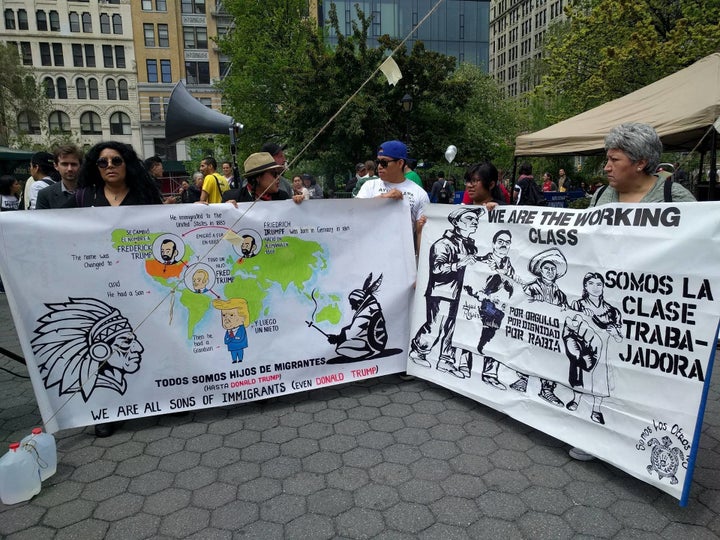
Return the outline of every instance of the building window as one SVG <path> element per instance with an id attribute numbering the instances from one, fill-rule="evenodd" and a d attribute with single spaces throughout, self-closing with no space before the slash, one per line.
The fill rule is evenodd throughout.
<path id="1" fill-rule="evenodd" d="M 16 29 L 15 16 L 13 9 L 5 9 L 4 13 L 5 25 L 5 30 L 12 30 Z"/>
<path id="2" fill-rule="evenodd" d="M 203 14 L 206 12 L 205 7 L 205 0 L 181 0 L 181 13 L 188 13 Z"/>
<path id="3" fill-rule="evenodd" d="M 111 45 L 102 45 L 104 67 L 109 68 L 114 68 L 114 62 L 113 49 Z"/>
<path id="4" fill-rule="evenodd" d="M 123 32 L 122 17 L 118 14 L 114 14 L 112 18 L 113 32 L 115 34 L 122 34 Z"/>
<path id="5" fill-rule="evenodd" d="M 157 60 L 151 60 L 146 60 L 147 74 L 147 78 L 148 82 L 154 83 L 158 83 L 158 75 Z"/>
<path id="6" fill-rule="evenodd" d="M 124 47 L 125 46 L 119 45 L 114 46 L 115 52 L 115 62 L 117 68 L 126 68 L 126 63 Z"/>
<path id="7" fill-rule="evenodd" d="M 160 60 L 161 74 L 161 81 L 164 83 L 171 83 L 172 81 L 171 64 L 170 60 Z"/>
<path id="8" fill-rule="evenodd" d="M 21 133 L 28 134 L 41 134 L 39 118 L 34 112 L 23 111 L 19 113 L 17 119 L 18 129 Z"/>
<path id="9" fill-rule="evenodd" d="M 161 121 L 161 97 L 149 97 L 150 121 Z"/>
<path id="10" fill-rule="evenodd" d="M 63 48 L 61 43 L 53 43 L 52 46 L 53 52 L 54 66 L 64 66 Z"/>
<path id="11" fill-rule="evenodd" d="M 50 113 L 48 119 L 48 123 L 49 129 L 51 133 L 65 133 L 63 134 L 71 133 L 70 126 L 70 121 L 69 116 L 65 113 L 61 111 L 54 111 Z"/>
<path id="12" fill-rule="evenodd" d="M 97 113 L 89 111 L 83 113 L 80 118 L 80 130 L 82 134 L 89 135 L 93 135 L 102 134 L 102 129 L 100 117 Z"/>
<path id="13" fill-rule="evenodd" d="M 90 13 L 86 12 L 85 11 L 82 15 L 82 19 L 83 31 L 85 33 L 92 33 L 92 18 Z"/>
<path id="14" fill-rule="evenodd" d="M 82 78 L 78 78 L 76 81 L 76 93 L 78 99 L 87 99 L 87 88 L 85 80 Z"/>
<path id="15" fill-rule="evenodd" d="M 50 43 L 42 42 L 38 45 L 40 46 L 41 64 L 43 66 L 48 66 L 52 65 L 51 57 L 50 52 Z"/>
<path id="16" fill-rule="evenodd" d="M 72 48 L 73 64 L 74 67 L 84 67 L 83 49 L 81 44 L 72 44 Z"/>
<path id="17" fill-rule="evenodd" d="M 144 23 L 143 25 L 144 39 L 144 43 L 146 47 L 155 47 L 155 36 L 154 25 L 149 23 Z"/>
<path id="18" fill-rule="evenodd" d="M 68 99 L 67 84 L 66 79 L 63 77 L 59 77 L 57 80 L 57 99 Z"/>
<path id="19" fill-rule="evenodd" d="M 166 0 L 156 0 L 156 10 L 162 12 L 166 12 L 167 10 L 167 5 Z"/>
<path id="20" fill-rule="evenodd" d="M 128 86 L 128 82 L 124 79 L 120 79 L 118 82 L 118 96 L 120 100 L 129 100 Z"/>
<path id="21" fill-rule="evenodd" d="M 101 14 L 100 17 L 100 29 L 102 34 L 111 34 L 110 18 L 108 14 Z"/>
<path id="22" fill-rule="evenodd" d="M 207 49 L 207 29 L 200 27 L 183 27 L 184 41 L 184 49 Z"/>
<path id="23" fill-rule="evenodd" d="M 190 84 L 210 84 L 209 66 L 209 62 L 186 62 L 185 64 L 187 83 Z"/>
<path id="24" fill-rule="evenodd" d="M 38 31 L 45 31 L 48 29 L 47 22 L 46 14 L 44 10 L 36 10 L 36 22 Z"/>
<path id="25" fill-rule="evenodd" d="M 113 79 L 108 79 L 106 82 L 106 96 L 108 100 L 117 100 L 117 93 L 116 84 Z"/>
<path id="26" fill-rule="evenodd" d="M 122 112 L 116 112 L 111 115 L 110 120 L 110 131 L 111 135 L 131 135 L 131 128 L 130 119 L 128 115 Z"/>
<path id="27" fill-rule="evenodd" d="M 57 11 L 53 10 L 49 12 L 49 16 L 50 30 L 53 31 L 60 31 L 60 24 L 59 15 Z"/>
<path id="28" fill-rule="evenodd" d="M 27 12 L 25 9 L 19 9 L 17 14 L 18 22 L 18 30 L 28 30 L 29 26 Z"/>
<path id="29" fill-rule="evenodd" d="M 79 33 L 80 31 L 80 18 L 78 13 L 76 12 L 71 12 L 69 15 L 70 31 L 73 32 Z"/>
<path id="30" fill-rule="evenodd" d="M 94 78 L 90 78 L 88 81 L 88 86 L 89 98 L 92 100 L 99 100 L 99 88 L 97 80 Z"/>
<path id="31" fill-rule="evenodd" d="M 85 44 L 85 62 L 87 67 L 96 67 L 95 55 L 94 50 L 94 44 Z"/>
<path id="32" fill-rule="evenodd" d="M 152 11 L 152 0 L 141 0 L 141 9 L 144 11 Z"/>
<path id="33" fill-rule="evenodd" d="M 158 45 L 165 48 L 169 47 L 169 33 L 167 24 L 158 24 Z"/>
<path id="34" fill-rule="evenodd" d="M 20 48 L 22 60 L 23 65 L 30 66 L 33 64 L 32 57 L 32 50 L 30 42 L 20 42 Z"/>
<path id="35" fill-rule="evenodd" d="M 52 78 L 46 77 L 43 81 L 43 85 L 45 89 L 45 94 L 46 98 L 51 99 L 55 99 L 56 95 L 54 82 Z"/>

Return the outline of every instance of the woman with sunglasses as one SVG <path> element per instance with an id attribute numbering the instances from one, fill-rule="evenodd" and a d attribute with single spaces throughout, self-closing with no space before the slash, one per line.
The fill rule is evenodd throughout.
<path id="1" fill-rule="evenodd" d="M 120 206 L 155 204 L 162 204 L 162 199 L 156 184 L 131 146 L 127 144 L 114 141 L 107 141 L 96 144 L 88 151 L 78 176 L 78 187 L 75 197 L 70 198 L 67 207 Z"/>

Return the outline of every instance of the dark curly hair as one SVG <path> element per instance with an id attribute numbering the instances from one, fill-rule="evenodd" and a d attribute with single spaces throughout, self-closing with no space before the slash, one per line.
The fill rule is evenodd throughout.
<path id="1" fill-rule="evenodd" d="M 96 163 L 102 151 L 109 148 L 118 152 L 126 163 L 126 175 L 125 182 L 131 193 L 135 194 L 146 204 L 162 204 L 162 199 L 158 187 L 131 145 L 115 141 L 105 141 L 95 145 L 86 153 L 85 160 L 79 172 L 78 179 L 78 187 L 85 188 L 93 186 L 97 189 L 104 189 L 104 182 L 100 174 L 100 170 Z"/>

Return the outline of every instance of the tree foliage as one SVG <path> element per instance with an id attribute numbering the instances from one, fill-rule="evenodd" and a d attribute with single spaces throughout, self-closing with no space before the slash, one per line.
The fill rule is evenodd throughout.
<path id="1" fill-rule="evenodd" d="M 472 66 L 457 67 L 455 58 L 427 50 L 419 41 L 409 51 L 398 39 L 382 36 L 377 47 L 367 47 L 367 39 L 372 20 L 357 7 L 350 36 L 340 29 L 334 5 L 329 9 L 328 28 L 310 28 L 301 15 L 300 2 L 271 0 L 261 3 L 245 0 L 227 2 L 236 20 L 235 30 L 221 45 L 233 61 L 231 72 L 223 83 L 225 97 L 237 119 L 246 125 L 244 152 L 254 151 L 270 137 L 287 144 L 289 160 L 307 147 L 298 165 L 305 170 L 331 178 L 347 176 L 356 162 L 374 158 L 378 143 L 390 139 L 407 139 L 413 157 L 439 162 L 447 146 L 452 143 L 462 149 L 459 158 L 466 161 L 492 156 L 510 139 L 515 117 L 504 104 L 499 92 L 491 78 Z M 391 52 L 404 76 L 396 86 L 390 86 L 377 68 Z M 413 109 L 410 113 L 402 111 L 401 100 L 406 93 L 413 97 Z M 325 44 L 322 34 L 328 30 L 338 37 L 333 49 Z M 286 10 L 287 5 L 296 6 L 293 10 Z"/>
<path id="2" fill-rule="evenodd" d="M 715 0 L 578 0 L 565 8 L 568 20 L 548 35 L 544 50 L 543 81 L 531 95 L 530 116 L 545 113 L 544 124 L 548 125 L 627 94 L 685 67 L 720 48 L 720 4 Z"/>
<path id="3" fill-rule="evenodd" d="M 23 111 L 30 111 L 34 114 L 41 115 L 47 107 L 47 102 L 42 91 L 33 76 L 32 71 L 21 65 L 20 58 L 16 46 L 11 44 L 0 44 L 0 145 L 7 146 L 12 142 L 17 133 L 17 115 Z"/>

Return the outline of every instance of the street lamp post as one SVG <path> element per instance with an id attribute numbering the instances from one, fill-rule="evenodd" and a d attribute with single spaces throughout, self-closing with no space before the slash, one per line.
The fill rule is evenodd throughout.
<path id="1" fill-rule="evenodd" d="M 406 115 L 406 121 L 405 140 L 406 144 L 409 144 L 409 114 L 412 110 L 413 106 L 413 99 L 411 95 L 406 93 L 401 99 L 400 102 L 402 109 Z"/>

